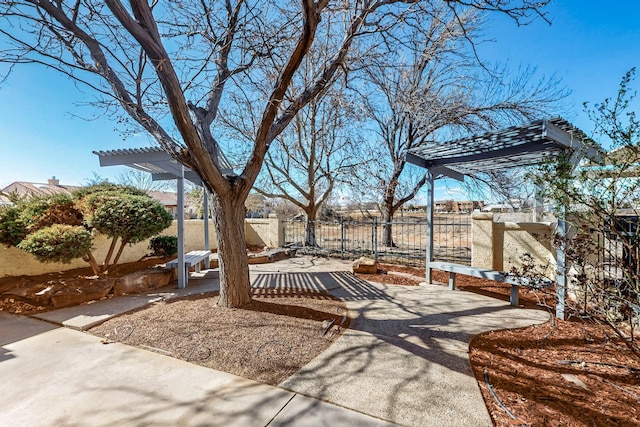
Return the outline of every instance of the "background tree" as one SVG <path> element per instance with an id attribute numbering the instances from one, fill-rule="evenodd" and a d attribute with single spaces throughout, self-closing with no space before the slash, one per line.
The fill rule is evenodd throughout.
<path id="1" fill-rule="evenodd" d="M 33 254 L 40 262 L 57 262 L 68 263 L 77 258 L 81 258 L 90 264 L 96 275 L 108 273 L 109 266 L 117 264 L 125 246 L 145 240 L 159 233 L 171 225 L 172 217 L 162 205 L 139 190 L 129 187 L 102 184 L 98 186 L 86 187 L 74 192 L 72 196 L 62 195 L 35 197 L 18 202 L 15 206 L 0 209 L 0 242 L 8 246 L 14 246 Z M 93 253 L 93 240 L 97 232 L 112 238 L 109 250 L 102 263 L 98 263 Z"/>
<path id="2" fill-rule="evenodd" d="M 265 217 L 267 206 L 267 202 L 266 198 L 262 194 L 256 193 L 250 193 L 245 203 L 245 207 L 247 212 L 247 216 L 255 217 L 256 215 L 259 217 Z"/>
<path id="3" fill-rule="evenodd" d="M 268 148 L 294 118 L 297 112 L 323 92 L 334 75 L 342 70 L 353 42 L 379 32 L 390 33 L 408 15 L 430 13 L 432 1 L 412 2 L 389 0 L 368 0 L 334 3 L 327 0 L 273 1 L 231 0 L 222 2 L 192 1 L 162 3 L 132 0 L 126 6 L 119 0 L 94 1 L 7 0 L 0 3 L 1 35 L 0 61 L 12 64 L 37 63 L 90 86 L 107 107 L 117 107 L 128 119 L 151 134 L 162 148 L 180 162 L 198 173 L 210 193 L 220 264 L 221 289 L 218 305 L 228 307 L 241 306 L 251 301 L 249 274 L 244 244 L 244 203 L 260 171 Z M 452 11 L 470 7 L 503 12 L 520 21 L 539 14 L 549 0 L 456 0 L 445 2 Z M 218 127 L 222 105 L 227 105 L 230 112 L 239 104 L 255 112 L 251 143 L 226 139 Z M 314 43 L 327 43 L 333 53 L 327 63 L 317 64 L 313 82 L 301 89 L 290 86 L 302 62 Z M 243 162 L 236 164 L 236 171 L 227 171 L 221 160 L 221 150 L 239 142 L 238 151 L 245 154 Z"/>
<path id="4" fill-rule="evenodd" d="M 533 70 L 524 70 L 510 82 L 505 70 L 490 69 L 475 55 L 474 44 L 482 26 L 482 16 L 475 10 L 468 10 L 464 13 L 456 13 L 444 5 L 433 9 L 433 16 L 428 18 L 417 16 L 407 22 L 404 38 L 388 41 L 380 47 L 372 63 L 363 67 L 361 91 L 367 117 L 372 125 L 373 143 L 361 152 L 375 161 L 367 163 L 354 181 L 360 192 L 364 190 L 376 196 L 384 222 L 384 245 L 393 246 L 391 222 L 398 209 L 415 197 L 427 181 L 425 170 L 406 164 L 405 157 L 407 151 L 428 141 L 436 141 L 490 130 L 546 115 L 566 94 L 554 79 L 536 80 Z"/>
<path id="5" fill-rule="evenodd" d="M 353 173 L 355 165 L 354 155 L 359 141 L 354 131 L 354 125 L 358 122 L 357 108 L 348 100 L 341 87 L 337 87 L 310 102 L 305 108 L 299 111 L 289 128 L 281 134 L 267 154 L 263 173 L 256 183 L 255 190 L 266 197 L 284 199 L 299 207 L 305 214 L 306 220 L 304 245 L 316 247 L 315 224 L 318 214 L 330 198 L 334 189 L 344 181 L 345 177 Z"/>
<path id="6" fill-rule="evenodd" d="M 116 182 L 125 186 L 130 186 L 141 190 L 147 193 L 151 191 L 164 191 L 175 190 L 175 187 L 171 181 L 153 181 L 151 174 L 143 171 L 132 169 L 128 169 L 128 170 L 118 175 Z"/>

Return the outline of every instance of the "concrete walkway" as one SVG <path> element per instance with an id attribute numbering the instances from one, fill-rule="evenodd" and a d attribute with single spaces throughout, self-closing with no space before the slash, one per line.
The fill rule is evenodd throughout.
<path id="1" fill-rule="evenodd" d="M 328 291 L 345 300 L 353 321 L 350 328 L 328 349 L 277 388 L 121 344 L 102 345 L 97 337 L 34 319 L 0 314 L 0 419 L 0 425 L 53 425 L 60 426 L 109 425 L 316 426 L 320 425 L 349 426 L 405 425 L 410 426 L 490 426 L 491 422 L 469 363 L 468 342 L 472 335 L 494 329 L 525 326 L 546 321 L 548 316 L 542 311 L 511 308 L 507 302 L 435 285 L 415 287 L 389 286 L 367 283 L 349 274 L 350 263 L 319 258 L 299 257 L 286 261 L 251 266 L 252 283 L 256 287 L 292 287 Z M 97 303 L 40 314 L 40 319 L 82 330 L 113 316 L 159 299 L 216 290 L 219 283 L 204 276 L 200 279 L 192 278 L 187 290 L 165 289 L 145 295 L 115 298 Z"/>

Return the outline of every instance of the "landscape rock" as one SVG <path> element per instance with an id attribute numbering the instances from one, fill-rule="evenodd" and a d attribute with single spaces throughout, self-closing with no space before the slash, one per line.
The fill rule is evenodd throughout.
<path id="1" fill-rule="evenodd" d="M 274 262 L 294 257 L 296 253 L 296 249 L 284 248 L 277 248 L 273 249 L 270 249 L 264 252 L 268 255 L 270 262 Z"/>
<path id="2" fill-rule="evenodd" d="M 252 256 L 248 256 L 248 264 L 260 264 L 267 263 L 270 261 L 268 255 L 256 255 Z"/>
<path id="3" fill-rule="evenodd" d="M 377 274 L 377 264 L 375 260 L 367 257 L 361 257 L 353 262 L 352 267 L 354 273 L 369 274 Z"/>
<path id="4" fill-rule="evenodd" d="M 83 279 L 67 280 L 65 287 L 54 293 L 51 297 L 51 304 L 57 308 L 73 306 L 86 302 L 100 299 L 109 294 L 114 286 L 116 279 L 109 278 L 87 280 Z"/>
<path id="5" fill-rule="evenodd" d="M 293 257 L 296 253 L 296 249 L 286 248 L 282 248 L 268 249 L 268 248 L 263 251 L 255 255 L 251 254 L 248 257 L 248 264 L 257 264 L 270 262 L 274 262 L 286 259 Z"/>
<path id="6" fill-rule="evenodd" d="M 115 282 L 114 289 L 114 294 L 119 295 L 137 293 L 166 286 L 167 286 L 172 278 L 172 270 L 161 268 L 156 268 L 147 270 L 136 272 L 120 278 Z"/>
<path id="7" fill-rule="evenodd" d="M 39 284 L 35 286 L 19 288 L 13 288 L 2 293 L 2 297 L 11 298 L 36 306 L 46 306 L 50 304 L 52 295 L 59 290 L 60 286 L 52 284 Z"/>

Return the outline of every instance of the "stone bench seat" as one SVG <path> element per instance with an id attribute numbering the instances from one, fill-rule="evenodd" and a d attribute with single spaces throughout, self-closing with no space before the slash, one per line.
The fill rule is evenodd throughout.
<path id="1" fill-rule="evenodd" d="M 195 267 L 195 272 L 200 272 L 201 268 L 201 263 L 209 259 L 211 252 L 210 250 L 202 250 L 198 251 L 191 251 L 185 254 L 184 258 L 185 278 L 185 283 L 188 283 L 189 271 L 190 267 Z M 178 260 L 177 258 L 166 263 L 166 268 L 178 268 Z"/>
<path id="2" fill-rule="evenodd" d="M 449 272 L 449 289 L 454 290 L 456 274 L 460 274 L 511 284 L 510 299 L 510 304 L 516 307 L 519 303 L 519 290 L 521 286 L 528 286 L 538 288 L 545 288 L 553 286 L 553 282 L 547 279 L 533 284 L 527 278 L 517 277 L 504 272 L 499 271 L 468 266 L 459 264 L 444 262 L 429 262 L 428 268 Z"/>

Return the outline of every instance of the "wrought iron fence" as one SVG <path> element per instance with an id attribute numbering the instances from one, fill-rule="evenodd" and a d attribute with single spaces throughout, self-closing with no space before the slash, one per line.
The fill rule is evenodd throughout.
<path id="1" fill-rule="evenodd" d="M 638 233 L 638 216 L 617 216 L 611 221 L 605 223 L 602 231 L 597 233 L 597 244 L 600 253 L 598 258 L 599 264 L 602 268 L 605 280 L 614 282 L 619 284 L 630 280 L 637 281 L 640 274 L 639 258 L 640 254 L 640 239 Z"/>
<path id="2" fill-rule="evenodd" d="M 393 262 L 414 265 L 424 265 L 426 250 L 426 219 L 422 217 L 410 217 L 388 223 L 381 221 L 374 217 L 370 220 L 357 220 L 342 218 L 332 221 L 313 221 L 315 233 L 306 233 L 306 220 L 292 220 L 284 222 L 284 231 L 285 245 L 298 248 L 299 253 L 334 256 L 344 259 L 354 259 L 364 255 L 382 262 Z M 434 260 L 453 262 L 470 265 L 471 257 L 471 215 L 449 214 L 434 216 Z"/>

